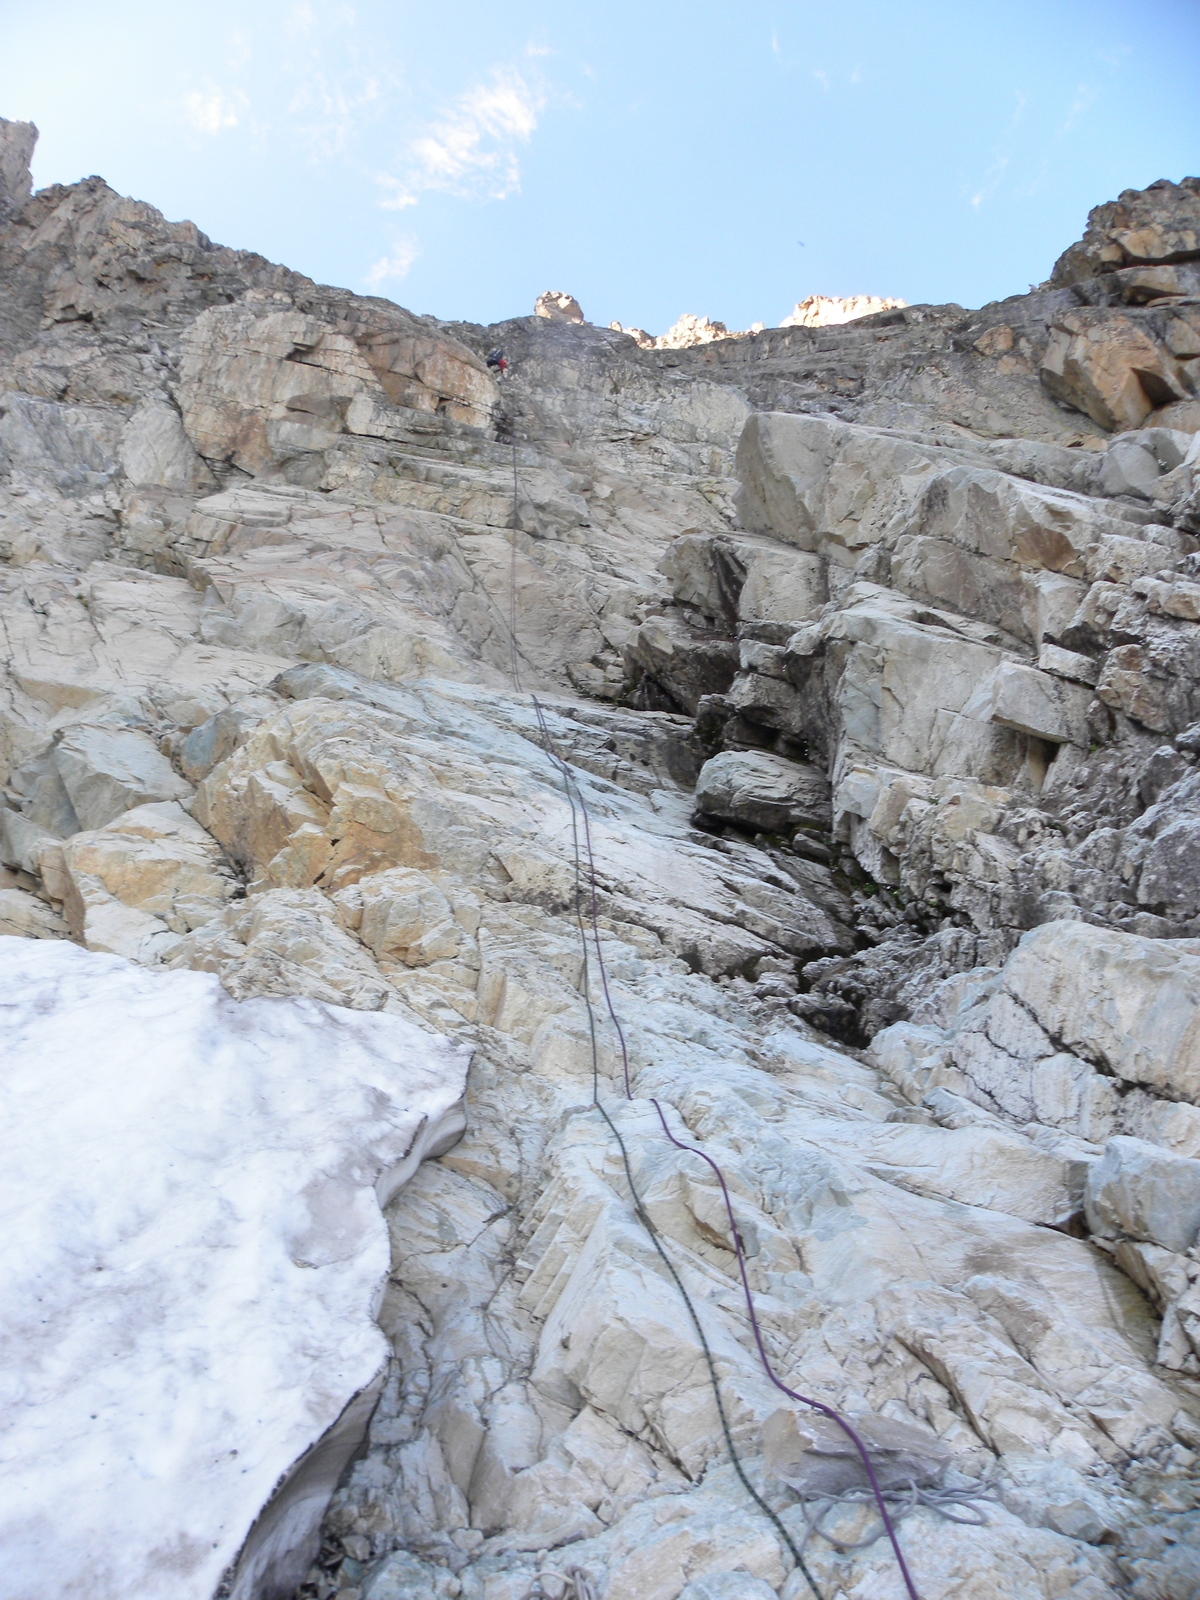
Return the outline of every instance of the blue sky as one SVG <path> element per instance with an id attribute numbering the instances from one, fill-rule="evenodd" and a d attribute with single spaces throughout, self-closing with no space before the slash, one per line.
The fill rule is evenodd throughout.
<path id="1" fill-rule="evenodd" d="M 43 134 L 34 166 L 38 185 L 95 174 L 227 244 L 256 249 L 320 280 L 388 296 L 418 311 L 485 322 L 528 312 L 544 287 L 574 292 L 591 320 L 665 329 L 685 309 L 739 327 L 777 323 L 806 293 L 869 293 L 972 306 L 1027 289 L 1082 230 L 1089 207 L 1129 187 L 1200 170 L 1200 0 L 910 0 L 744 0 L 728 3 L 427 0 L 174 0 L 0 0 L 0 115 L 36 120 Z"/>

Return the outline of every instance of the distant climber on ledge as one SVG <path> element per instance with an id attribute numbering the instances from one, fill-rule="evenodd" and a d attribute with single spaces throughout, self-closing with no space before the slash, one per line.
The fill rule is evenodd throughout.
<path id="1" fill-rule="evenodd" d="M 507 372 L 509 363 L 504 350 L 498 347 L 489 352 L 486 358 L 486 364 L 488 368 L 494 370 L 501 378 Z"/>

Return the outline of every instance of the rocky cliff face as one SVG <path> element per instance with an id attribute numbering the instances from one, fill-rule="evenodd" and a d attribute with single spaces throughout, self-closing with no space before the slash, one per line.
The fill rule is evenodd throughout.
<path id="1" fill-rule="evenodd" d="M 1199 183 L 1161 184 L 1098 208 L 1043 290 L 982 309 L 895 307 L 838 327 L 786 327 L 671 351 L 551 315 L 486 328 L 430 322 L 221 247 L 93 180 L 28 196 L 29 129 L 0 123 L 1 928 L 23 938 L 67 938 L 148 968 L 214 972 L 233 997 L 290 996 L 407 1017 L 473 1048 L 466 1135 L 388 1204 L 392 1265 L 378 1318 L 393 1351 L 362 1453 L 335 1493 L 303 1596 L 741 1600 L 904 1592 L 853 1461 L 836 1472 L 764 1372 L 740 1288 L 739 1241 L 766 1352 L 784 1383 L 846 1414 L 927 1489 L 893 1498 L 901 1544 L 921 1596 L 1182 1600 L 1200 1584 L 1200 1249 L 1200 404 Z M 579 825 L 560 760 L 586 800 L 595 868 L 595 944 L 580 952 Z M 711 1168 L 666 1139 L 653 1101 L 676 1137 L 716 1158 L 730 1190 L 736 1237 Z M 599 951 L 627 1044 L 631 1094 L 596 970 Z M 497 385 L 482 358 L 500 344 L 512 365 Z"/>

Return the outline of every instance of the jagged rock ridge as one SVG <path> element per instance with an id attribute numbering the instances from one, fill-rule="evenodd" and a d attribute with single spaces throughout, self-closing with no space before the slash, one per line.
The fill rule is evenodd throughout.
<path id="1" fill-rule="evenodd" d="M 1200 1064 L 1198 1060 L 1200 659 L 1195 179 L 1127 195 L 1099 212 L 1043 290 L 981 309 L 896 307 L 839 327 L 778 329 L 678 350 L 644 350 L 622 333 L 544 316 L 483 328 L 418 319 L 387 303 L 320 287 L 113 194 L 97 179 L 27 197 L 28 132 L 6 123 L 0 265 L 3 685 L 0 917 L 18 937 L 65 937 L 147 967 L 215 972 L 234 998 L 283 995 L 408 1016 L 474 1048 L 466 1135 L 388 1205 L 393 1260 L 379 1316 L 393 1353 L 364 1454 L 338 1488 L 305 1594 L 524 1600 L 540 1570 L 579 1567 L 605 1600 L 798 1596 L 804 1580 L 732 1472 L 695 1337 L 632 1212 L 621 1163 L 592 1097 L 569 812 L 528 700 L 508 679 L 511 571 L 520 669 L 589 799 L 605 960 L 629 1041 L 635 1098 L 620 1100 L 615 1036 L 601 1028 L 602 1085 L 648 1207 L 700 1309 L 746 1469 L 798 1539 L 806 1524 L 794 1461 L 763 1452 L 782 1427 L 739 1301 L 729 1230 L 710 1171 L 663 1140 L 649 1096 L 725 1170 L 771 1357 L 788 1380 L 850 1414 L 918 1429 L 948 1488 L 985 1497 L 983 1528 L 912 1510 L 900 1534 L 923 1596 L 1181 1600 L 1200 1578 L 1194 1479 L 1200 1436 Z M 899 1593 L 886 1540 L 847 1551 L 814 1536 L 806 1555 L 823 1595 Z M 824 1522 L 845 1546 L 871 1531 L 867 1510 L 844 1503 Z M 513 365 L 497 386 L 483 360 L 499 344 Z"/>

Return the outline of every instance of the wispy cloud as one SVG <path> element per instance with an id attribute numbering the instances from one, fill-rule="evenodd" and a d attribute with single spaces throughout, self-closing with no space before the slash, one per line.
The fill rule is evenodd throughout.
<path id="1" fill-rule="evenodd" d="M 184 97 L 183 108 L 187 122 L 198 132 L 213 135 L 238 125 L 241 113 L 247 109 L 249 103 L 243 92 L 235 90 L 228 94 L 212 85 L 205 89 L 191 92 Z"/>
<path id="2" fill-rule="evenodd" d="M 413 238 L 407 237 L 395 243 L 389 253 L 370 267 L 364 276 L 366 283 L 377 289 L 386 283 L 402 281 L 420 253 L 417 241 Z"/>
<path id="3" fill-rule="evenodd" d="M 996 153 L 974 192 L 970 194 L 969 203 L 977 211 L 996 192 L 1010 164 L 1013 142 L 1027 105 L 1027 95 L 1018 89 L 1014 96 L 1014 110 L 995 147 Z"/>
<path id="4" fill-rule="evenodd" d="M 436 191 L 472 199 L 502 199 L 520 188 L 519 150 L 535 132 L 546 97 L 510 66 L 494 69 L 489 83 L 479 84 L 462 94 L 420 135 L 410 143 L 400 176 L 382 176 L 379 181 L 396 192 L 380 203 L 386 209 L 401 209 L 416 203 L 422 192 Z"/>
<path id="5" fill-rule="evenodd" d="M 289 114 L 296 118 L 300 132 L 316 154 L 327 157 L 342 152 L 358 129 L 362 118 L 381 99 L 381 85 L 377 77 L 366 76 L 351 84 L 327 80 L 323 74 L 314 72 L 296 87 L 288 107 Z"/>
<path id="6" fill-rule="evenodd" d="M 813 79 L 819 82 L 826 93 L 830 91 L 830 80 L 828 72 L 823 69 L 813 69 L 812 74 Z"/>
<path id="7" fill-rule="evenodd" d="M 1061 137 L 1070 132 L 1079 121 L 1087 114 L 1099 93 L 1099 86 L 1092 84 L 1079 84 L 1066 117 L 1056 131 L 1056 137 Z"/>

